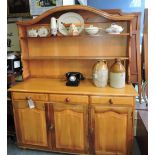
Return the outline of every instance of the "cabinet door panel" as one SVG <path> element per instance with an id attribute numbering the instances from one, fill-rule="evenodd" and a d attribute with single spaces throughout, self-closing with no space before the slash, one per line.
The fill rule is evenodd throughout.
<path id="1" fill-rule="evenodd" d="M 83 150 L 84 148 L 84 138 L 83 140 L 84 134 L 83 116 L 81 113 L 77 114 L 75 112 L 68 110 L 66 110 L 62 112 L 55 112 L 54 116 L 55 118 L 55 124 L 56 142 L 56 146 L 57 148 L 61 148 Z M 79 127 L 80 125 L 80 129 Z"/>
<path id="2" fill-rule="evenodd" d="M 110 107 L 98 106 L 92 106 L 91 113 L 91 123 L 92 133 L 94 140 L 94 149 L 97 155 L 98 154 L 110 154 L 108 155 L 114 154 L 127 155 L 130 144 L 130 140 L 129 136 L 131 136 L 130 131 L 131 133 L 131 120 L 132 122 L 131 115 L 131 108 L 129 107 L 122 107 L 114 106 Z"/>
<path id="3" fill-rule="evenodd" d="M 54 105 L 53 106 L 54 115 L 55 133 L 55 147 L 57 150 L 72 151 L 79 152 L 83 152 L 87 151 L 87 133 L 88 135 L 87 128 L 87 123 L 88 123 L 87 119 L 87 115 L 86 111 L 87 111 L 86 105 L 74 105 L 56 104 Z"/>
<path id="4" fill-rule="evenodd" d="M 45 112 L 44 110 L 40 110 L 35 108 L 33 109 L 29 109 L 28 107 L 22 108 L 18 108 L 14 107 L 14 111 L 17 135 L 18 141 L 23 144 L 28 144 L 40 146 L 47 146 L 47 136 L 46 125 Z"/>

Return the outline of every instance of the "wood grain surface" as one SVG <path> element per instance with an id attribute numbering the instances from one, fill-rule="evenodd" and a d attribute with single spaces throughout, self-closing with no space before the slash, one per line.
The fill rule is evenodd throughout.
<path id="1" fill-rule="evenodd" d="M 102 88 L 95 87 L 92 82 L 92 80 L 87 80 L 81 81 L 80 86 L 76 87 L 70 87 L 65 85 L 66 81 L 63 79 L 37 78 L 32 78 L 20 83 L 9 89 L 9 91 L 16 92 L 22 92 L 47 93 L 66 94 L 71 94 L 90 95 L 101 95 L 120 96 L 136 96 L 137 94 L 137 93 L 132 85 L 125 85 L 125 87 L 120 89 L 113 88 L 109 86 Z"/>

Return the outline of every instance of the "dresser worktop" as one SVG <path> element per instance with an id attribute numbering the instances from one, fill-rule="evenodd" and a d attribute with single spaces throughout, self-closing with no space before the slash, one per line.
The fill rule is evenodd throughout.
<path id="1" fill-rule="evenodd" d="M 103 88 L 98 88 L 94 86 L 91 80 L 87 80 L 81 81 L 80 85 L 77 87 L 70 87 L 65 85 L 66 81 L 62 79 L 58 79 L 40 78 L 32 78 L 28 79 L 23 82 L 19 83 L 11 88 L 10 87 L 9 91 L 18 92 L 30 92 L 45 93 L 49 93 L 68 94 L 72 94 L 91 95 L 107 95 L 114 96 L 112 95 L 123 96 L 136 96 L 137 94 L 137 93 L 132 85 L 127 85 L 123 88 L 119 89 L 113 88 L 109 86 L 107 86 Z"/>

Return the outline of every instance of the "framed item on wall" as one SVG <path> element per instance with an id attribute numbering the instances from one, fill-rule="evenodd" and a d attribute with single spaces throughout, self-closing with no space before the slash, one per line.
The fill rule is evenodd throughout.
<path id="1" fill-rule="evenodd" d="M 87 5 L 87 0 L 76 0 L 82 5 Z"/>
<path id="2" fill-rule="evenodd" d="M 63 5 L 73 5 L 77 4 L 80 5 L 78 4 L 83 5 L 87 5 L 87 0 L 63 0 Z"/>
<path id="3" fill-rule="evenodd" d="M 36 16 L 39 15 L 44 12 L 48 10 L 57 6 L 62 6 L 63 4 L 63 0 L 29 0 L 30 6 L 30 13 L 32 16 Z"/>
<path id="4" fill-rule="evenodd" d="M 20 51 L 20 47 L 19 40 L 18 31 L 16 23 L 8 23 L 7 26 L 7 51 Z"/>
<path id="5" fill-rule="evenodd" d="M 30 16 L 30 14 L 29 1 L 27 0 L 7 0 L 7 7 L 8 17 L 17 17 L 21 16 L 19 17 L 26 16 Z"/>
<path id="6" fill-rule="evenodd" d="M 75 5 L 75 0 L 63 0 L 63 5 Z"/>

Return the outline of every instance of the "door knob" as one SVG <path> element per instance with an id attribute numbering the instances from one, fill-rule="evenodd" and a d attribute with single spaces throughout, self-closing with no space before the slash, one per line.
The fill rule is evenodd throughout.
<path id="1" fill-rule="evenodd" d="M 94 128 L 91 128 L 91 133 L 95 132 L 94 131 Z"/>
<path id="2" fill-rule="evenodd" d="M 54 126 L 52 123 L 49 128 L 49 130 L 53 130 Z"/>
<path id="3" fill-rule="evenodd" d="M 109 99 L 109 104 L 113 104 L 113 103 L 112 99 Z"/>

